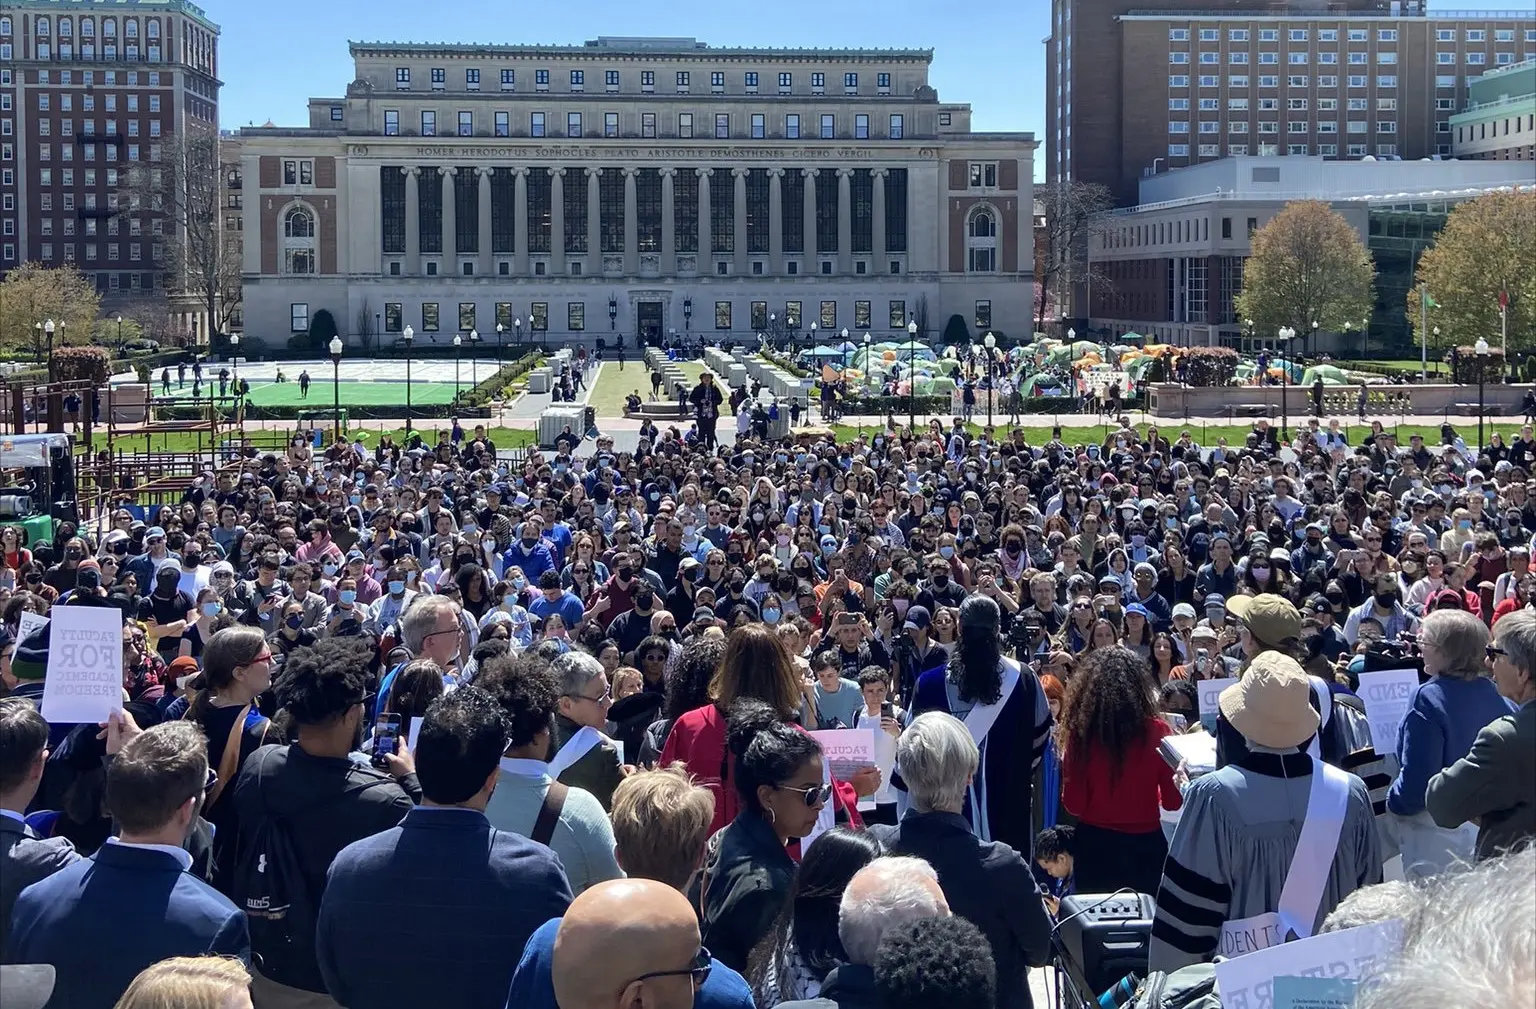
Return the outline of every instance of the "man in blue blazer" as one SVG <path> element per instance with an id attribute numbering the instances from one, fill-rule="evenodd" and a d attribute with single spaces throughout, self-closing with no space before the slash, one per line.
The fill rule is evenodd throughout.
<path id="1" fill-rule="evenodd" d="M 499 776 L 499 761 L 508 739 L 501 711 L 489 695 L 472 686 L 441 696 L 426 712 L 414 756 L 424 800 L 398 826 L 344 847 L 330 867 L 318 920 L 316 957 L 330 996 L 348 1009 L 398 1009 L 402 1006 L 442 1006 L 457 1009 L 503 1009 L 517 958 L 532 933 L 551 918 L 563 916 L 573 897 L 563 866 L 550 848 L 491 826 L 484 813 Z"/>
<path id="2" fill-rule="evenodd" d="M 195 724 L 171 721 L 138 734 L 130 719 L 118 713 L 109 727 L 108 752 L 121 748 L 108 766 L 106 784 L 108 810 L 122 830 L 90 859 L 77 862 L 24 890 L 16 902 L 5 958 L 7 962 L 52 964 L 58 976 L 49 1009 L 111 1009 L 138 973 L 153 963 L 174 956 L 229 955 L 249 961 L 250 947 L 245 915 L 220 893 L 188 873 L 192 858 L 181 845 L 204 799 L 209 782 L 205 739 Z"/>
<path id="3" fill-rule="evenodd" d="M 11 915 L 17 898 L 22 890 L 81 858 L 66 838 L 40 838 L 23 818 L 40 784 L 48 754 L 49 725 L 30 698 L 7 697 L 0 700 L 0 949 L 4 948 Z"/>

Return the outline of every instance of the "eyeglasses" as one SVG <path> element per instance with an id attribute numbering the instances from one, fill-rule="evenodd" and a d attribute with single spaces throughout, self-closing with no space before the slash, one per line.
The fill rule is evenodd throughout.
<path id="1" fill-rule="evenodd" d="M 611 692 L 606 692 L 596 697 L 580 694 L 567 694 L 563 696 L 573 699 L 578 699 L 588 701 L 600 705 L 612 703 Z"/>
<path id="2" fill-rule="evenodd" d="M 270 650 L 265 650 L 253 658 L 247 665 L 253 665 L 265 662 L 271 662 L 274 653 Z"/>
<path id="3" fill-rule="evenodd" d="M 668 656 L 663 653 L 656 653 L 652 652 L 643 656 L 643 661 L 655 661 L 660 662 L 666 660 Z"/>
<path id="4" fill-rule="evenodd" d="M 801 788 L 796 788 L 791 786 L 779 785 L 773 786 L 777 789 L 800 794 L 806 806 L 812 808 L 823 805 L 829 800 L 833 786 L 826 784 Z"/>
<path id="5" fill-rule="evenodd" d="M 651 972 L 634 979 L 626 985 L 655 978 L 685 975 L 690 975 L 695 991 L 703 986 L 712 971 L 712 957 L 707 948 L 701 946 L 690 967 L 679 970 Z"/>
<path id="6" fill-rule="evenodd" d="M 1489 660 L 1495 660 L 1500 656 L 1508 656 L 1507 651 L 1493 644 L 1485 645 L 1485 651 L 1486 655 Z"/>

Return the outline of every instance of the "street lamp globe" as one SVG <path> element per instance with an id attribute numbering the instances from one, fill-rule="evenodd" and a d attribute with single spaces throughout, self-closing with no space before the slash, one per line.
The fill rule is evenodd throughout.
<path id="1" fill-rule="evenodd" d="M 477 329 L 472 328 L 469 335 L 469 338 L 472 344 L 473 343 L 479 340 L 479 335 Z"/>
<path id="2" fill-rule="evenodd" d="M 229 341 L 232 347 L 238 348 L 240 341 L 240 336 L 237 332 L 236 334 L 230 334 Z"/>
<path id="3" fill-rule="evenodd" d="M 343 343 L 339 336 L 334 336 L 329 342 L 328 347 L 330 354 L 337 357 L 341 356 L 343 352 Z"/>
<path id="4" fill-rule="evenodd" d="M 48 319 L 43 325 L 44 332 L 51 337 L 56 332 L 56 324 L 54 320 Z"/>
<path id="5" fill-rule="evenodd" d="M 845 326 L 841 331 L 840 335 L 841 339 L 847 341 L 849 334 L 849 330 Z"/>
<path id="6" fill-rule="evenodd" d="M 984 345 L 988 351 L 994 350 L 996 346 L 996 339 L 994 333 L 988 332 L 984 339 Z"/>
<path id="7" fill-rule="evenodd" d="M 1476 342 L 1474 346 L 1475 353 L 1480 357 L 1486 357 L 1490 352 L 1490 347 L 1486 340 L 1480 337 Z"/>
<path id="8" fill-rule="evenodd" d="M 406 325 L 402 333 L 402 339 L 408 343 L 414 338 L 414 330 L 412 326 Z"/>
<path id="9" fill-rule="evenodd" d="M 453 339 L 452 344 L 456 349 L 462 346 L 462 337 L 456 334 Z"/>
<path id="10" fill-rule="evenodd" d="M 1075 341 L 1076 333 L 1075 328 L 1068 328 L 1067 335 L 1069 342 Z"/>
<path id="11" fill-rule="evenodd" d="M 918 332 L 918 324 L 914 321 L 908 322 L 907 330 L 910 337 L 915 338 Z"/>

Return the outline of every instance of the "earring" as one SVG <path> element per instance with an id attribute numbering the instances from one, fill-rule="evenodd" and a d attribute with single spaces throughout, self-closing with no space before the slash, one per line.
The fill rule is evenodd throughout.
<path id="1" fill-rule="evenodd" d="M 770 825 L 772 826 L 776 824 L 776 815 L 772 807 L 765 807 L 769 817 Z"/>

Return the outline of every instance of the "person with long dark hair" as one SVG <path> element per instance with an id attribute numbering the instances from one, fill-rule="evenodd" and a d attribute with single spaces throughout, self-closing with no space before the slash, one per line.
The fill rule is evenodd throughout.
<path id="1" fill-rule="evenodd" d="M 848 958 L 838 935 L 838 910 L 843 891 L 855 873 L 882 853 L 882 845 L 869 833 L 837 827 L 820 835 L 806 850 L 791 889 L 769 934 L 754 949 L 749 960 L 748 977 L 757 1006 L 776 1006 L 785 1001 L 817 998 L 826 975 Z"/>
<path id="2" fill-rule="evenodd" d="M 1169 765 L 1159 756 L 1158 745 L 1171 730 L 1159 716 L 1156 689 L 1145 661 L 1128 648 L 1097 649 L 1066 686 L 1059 736 L 1063 753 L 1063 796 L 1066 809 L 1078 818 L 1075 855 L 1076 886 L 1082 893 L 1110 893 L 1125 886 L 1141 893 L 1155 894 L 1167 850 L 1158 809 L 1176 810 L 1183 804 Z"/>
<path id="3" fill-rule="evenodd" d="M 959 635 L 947 666 L 925 672 L 918 681 L 910 711 L 912 720 L 926 711 L 943 711 L 963 721 L 980 747 L 980 769 L 969 787 L 963 814 L 980 840 L 1005 842 L 1024 854 L 1031 851 L 1034 832 L 1032 821 L 1032 774 L 1043 758 L 1052 722 L 1045 695 L 1033 671 L 1001 655 L 1000 606 L 989 597 L 973 594 L 959 608 Z"/>

